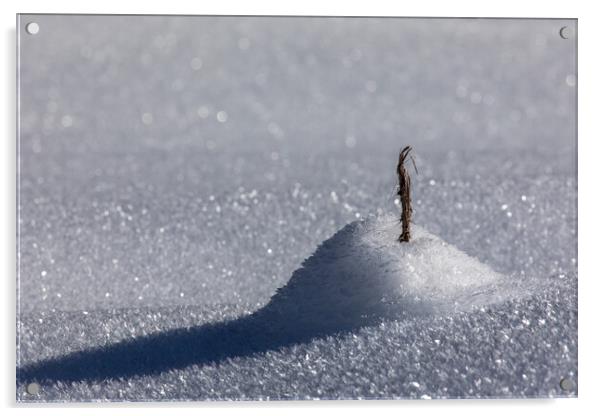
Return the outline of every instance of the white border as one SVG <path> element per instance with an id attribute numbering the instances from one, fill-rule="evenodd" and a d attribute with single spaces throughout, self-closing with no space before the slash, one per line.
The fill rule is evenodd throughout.
<path id="1" fill-rule="evenodd" d="M 212 2 L 194 1 L 128 2 L 121 0 L 104 0 L 100 2 L 85 2 L 72 0 L 30 1 L 4 1 L 0 3 L 3 40 L 2 76 L 4 96 L 0 105 L 1 125 L 6 127 L 3 141 L 0 188 L 3 198 L 0 227 L 3 236 L 0 253 L 3 270 L 2 302 L 3 307 L 1 355 L 2 403 L 12 413 L 15 409 L 15 360 L 15 219 L 16 135 L 15 108 L 16 104 L 15 13 L 120 13 L 143 14 L 234 14 L 384 16 L 535 17 L 579 18 L 579 284 L 579 399 L 521 401 L 513 400 L 402 402 L 313 402 L 172 404 L 128 405 L 73 405 L 66 409 L 54 405 L 41 408 L 18 405 L 25 414 L 42 411 L 48 414 L 80 413 L 85 406 L 84 412 L 94 414 L 109 411 L 116 414 L 139 412 L 141 406 L 147 414 L 164 414 L 167 407 L 177 407 L 179 412 L 243 412 L 247 414 L 304 414 L 309 413 L 325 414 L 340 410 L 350 415 L 371 412 L 398 414 L 405 411 L 417 411 L 421 414 L 505 414 L 524 411 L 566 415 L 575 412 L 586 414 L 591 410 L 600 407 L 597 403 L 600 370 L 599 349 L 600 344 L 599 309 L 602 276 L 596 258 L 600 244 L 602 208 L 600 204 L 600 144 L 602 137 L 599 126 L 601 89 L 600 84 L 602 69 L 600 62 L 601 16 L 595 10 L 595 2 L 510 0 L 493 2 L 455 0 L 398 2 L 374 0 L 360 2 L 312 0 L 281 1 L 273 0 L 223 0 Z"/>

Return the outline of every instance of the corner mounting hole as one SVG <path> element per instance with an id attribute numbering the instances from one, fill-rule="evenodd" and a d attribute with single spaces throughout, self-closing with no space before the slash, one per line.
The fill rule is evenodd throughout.
<path id="1" fill-rule="evenodd" d="M 572 380 L 568 378 L 563 378 L 562 380 L 561 378 L 560 385 L 561 389 L 565 391 L 572 391 L 574 388 L 574 384 Z"/>
<path id="2" fill-rule="evenodd" d="M 38 23 L 34 22 L 31 22 L 27 24 L 25 28 L 28 34 L 32 35 L 36 35 L 39 32 L 40 28 Z"/>
<path id="3" fill-rule="evenodd" d="M 559 31 L 559 34 L 562 39 L 570 39 L 574 36 L 574 32 L 572 27 L 566 26 L 562 26 Z"/>
<path id="4" fill-rule="evenodd" d="M 40 389 L 40 385 L 37 383 L 33 382 L 33 383 L 28 384 L 26 388 L 27 393 L 31 395 L 36 395 L 39 393 Z"/>

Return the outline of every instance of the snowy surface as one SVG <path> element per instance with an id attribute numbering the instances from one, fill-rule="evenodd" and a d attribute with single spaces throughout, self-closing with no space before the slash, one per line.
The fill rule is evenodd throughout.
<path id="1" fill-rule="evenodd" d="M 287 327 L 293 321 L 295 329 L 321 327 L 335 329 L 372 323 L 384 318 L 393 319 L 410 315 L 429 315 L 471 310 L 475 307 L 519 295 L 517 287 L 521 280 L 505 278 L 488 267 L 419 227 L 413 227 L 411 243 L 401 245 L 397 240 L 400 233 L 399 220 L 390 214 L 351 223 L 320 245 L 316 251 L 292 276 L 285 286 L 279 289 L 262 311 L 262 315 L 274 314 L 285 318 Z"/>
<path id="2" fill-rule="evenodd" d="M 559 389 L 560 378 L 577 380 L 576 113 L 575 42 L 558 37 L 560 26 L 574 26 L 574 21 L 369 19 L 93 17 L 22 16 L 21 27 L 33 19 L 41 25 L 38 35 L 21 35 L 20 116 L 18 366 L 22 367 L 17 389 L 18 400 L 154 400 L 441 397 L 538 397 L 576 395 Z M 396 153 L 406 143 L 414 146 L 419 173 L 412 178 L 416 238 L 411 249 L 378 260 L 379 247 L 391 254 L 394 219 L 400 209 L 394 198 Z M 371 269 L 384 286 L 356 286 L 331 271 L 341 268 L 356 277 Z M 421 243 L 439 247 L 445 255 L 407 261 Z M 347 303 L 322 302 L 334 289 L 360 297 Z M 301 307 L 313 313 L 339 313 L 300 324 Z M 307 283 L 328 274 L 337 285 L 321 290 Z M 24 386 L 33 378 L 43 384 L 38 396 L 27 395 Z M 377 300 L 396 275 L 402 283 Z M 411 274 L 409 266 L 448 273 Z M 465 265 L 472 272 L 454 277 L 453 266 Z"/>

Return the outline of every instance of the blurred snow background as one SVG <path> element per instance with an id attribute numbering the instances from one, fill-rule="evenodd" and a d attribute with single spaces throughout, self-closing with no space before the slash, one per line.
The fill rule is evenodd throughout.
<path id="1" fill-rule="evenodd" d="M 243 316 L 263 306 L 319 244 L 348 223 L 371 213 L 396 213 L 394 170 L 399 147 L 413 145 L 420 174 L 413 176 L 415 222 L 501 273 L 549 288 L 528 298 L 450 316 L 414 317 L 244 357 L 233 356 L 220 365 L 195 365 L 154 375 L 71 385 L 59 382 L 43 387 L 39 396 L 28 396 L 20 386 L 18 396 L 24 400 L 264 398 L 436 397 L 531 396 L 564 395 L 557 384 L 562 377 L 577 379 L 576 333 L 576 42 L 559 37 L 561 26 L 575 27 L 575 20 L 534 20 L 70 16 L 24 16 L 20 22 L 19 327 L 19 362 L 27 363 L 154 332 Z M 27 35 L 22 27 L 31 20 L 40 24 L 38 35 Z"/>

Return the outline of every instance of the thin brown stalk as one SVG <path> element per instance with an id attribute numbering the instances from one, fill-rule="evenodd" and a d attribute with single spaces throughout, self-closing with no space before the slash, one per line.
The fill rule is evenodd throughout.
<path id="1" fill-rule="evenodd" d="M 411 198 L 410 194 L 411 184 L 410 176 L 404 165 L 405 160 L 409 156 L 414 164 L 414 168 L 416 169 L 415 163 L 413 157 L 409 155 L 412 149 L 410 146 L 406 146 L 400 153 L 396 171 L 398 176 L 399 184 L 398 193 L 402 208 L 400 221 L 402 224 L 402 232 L 398 239 L 401 242 L 409 242 L 411 237 L 410 225 L 412 213 Z"/>

